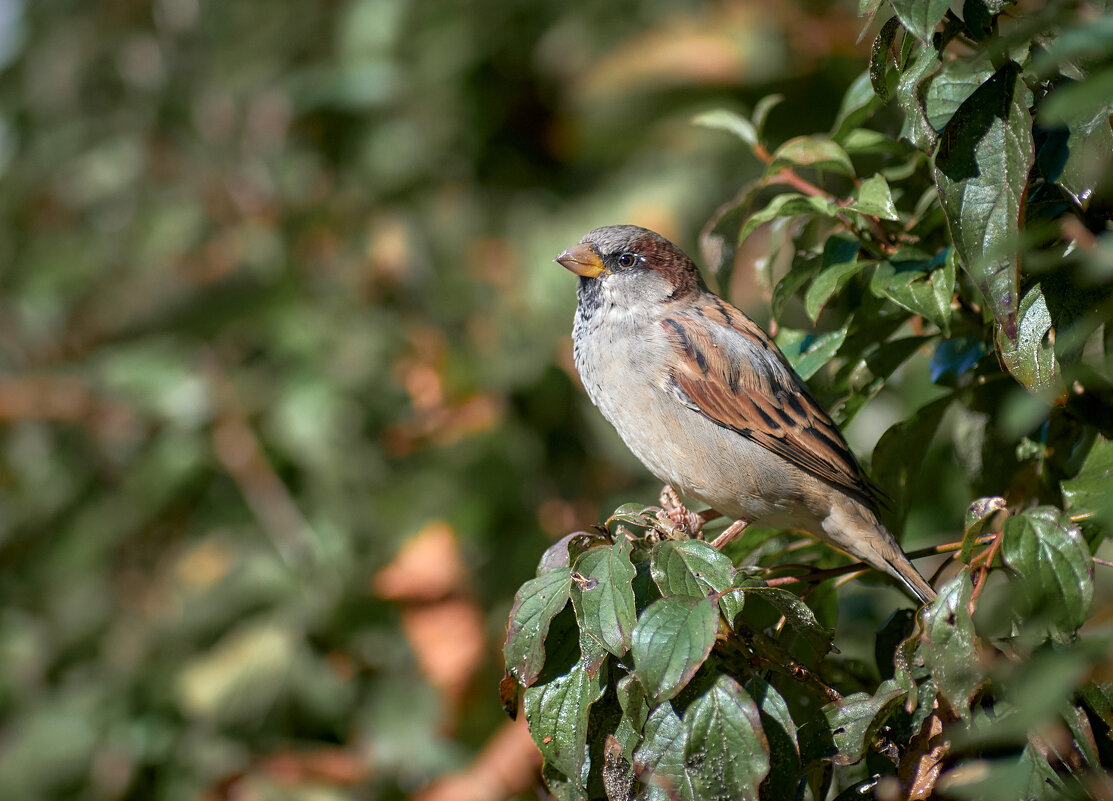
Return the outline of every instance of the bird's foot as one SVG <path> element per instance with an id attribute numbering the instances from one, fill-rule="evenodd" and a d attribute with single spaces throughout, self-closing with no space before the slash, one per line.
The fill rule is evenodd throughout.
<path id="1" fill-rule="evenodd" d="M 684 506 L 677 492 L 669 485 L 664 485 L 659 498 L 663 517 L 675 525 L 678 529 L 682 529 L 693 537 L 697 536 L 707 522 L 720 516 L 718 512 L 712 509 L 696 512 L 691 511 Z"/>
<path id="2" fill-rule="evenodd" d="M 749 521 L 744 519 L 738 519 L 733 522 L 716 537 L 711 543 L 713 547 L 720 549 L 729 543 L 740 537 L 745 529 L 749 525 Z"/>

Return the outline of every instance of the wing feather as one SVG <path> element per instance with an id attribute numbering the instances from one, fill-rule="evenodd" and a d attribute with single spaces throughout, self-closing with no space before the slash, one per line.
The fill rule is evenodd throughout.
<path id="1" fill-rule="evenodd" d="M 679 353 L 668 378 L 683 401 L 694 410 L 723 427 L 734 431 L 803 469 L 869 502 L 877 501 L 876 489 L 853 455 L 836 425 L 812 396 L 777 347 L 748 317 L 716 297 L 696 311 L 679 313 L 662 321 Z"/>

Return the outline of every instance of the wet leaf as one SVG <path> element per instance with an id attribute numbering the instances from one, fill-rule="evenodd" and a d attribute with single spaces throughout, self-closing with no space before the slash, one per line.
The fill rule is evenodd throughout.
<path id="1" fill-rule="evenodd" d="M 921 638 L 921 652 L 925 663 L 940 692 L 963 719 L 969 719 L 971 698 L 982 680 L 973 622 L 970 615 L 969 604 L 973 589 L 970 574 L 964 571 L 941 588 L 937 598 L 923 613 L 923 628 Z"/>
<path id="2" fill-rule="evenodd" d="M 592 549 L 580 555 L 575 564 L 575 571 L 590 581 L 573 581 L 570 593 L 581 632 L 593 638 L 614 655 L 621 656 L 628 652 L 636 617 L 632 584 L 636 571 L 630 560 L 632 542 L 625 537 L 619 537 L 612 547 Z"/>
<path id="3" fill-rule="evenodd" d="M 657 600 L 646 609 L 639 618 L 633 634 L 632 649 L 636 675 L 649 696 L 652 706 L 677 695 L 690 680 L 709 655 L 717 634 L 719 617 L 714 598 L 700 599 L 683 596 L 674 596 Z"/>
<path id="4" fill-rule="evenodd" d="M 1090 552 L 1077 527 L 1055 507 L 1041 506 L 1010 517 L 1003 528 L 1002 559 L 1017 576 L 1033 609 L 1040 608 L 1049 613 L 1067 630 L 1075 630 L 1085 619 L 1093 598 L 1093 564 Z"/>
<path id="5" fill-rule="evenodd" d="M 728 801 L 736 799 L 757 799 L 759 786 L 769 770 L 769 744 L 762 729 L 759 710 L 742 686 L 728 675 L 722 674 L 684 712 L 683 725 L 688 731 L 685 752 L 685 763 L 691 773 L 700 798 Z"/>
<path id="6" fill-rule="evenodd" d="M 510 615 L 507 636 L 503 649 L 506 668 L 523 686 L 529 686 L 535 681 L 545 662 L 545 640 L 551 621 L 566 605 L 570 597 L 571 573 L 570 568 L 560 568 L 525 582 L 516 594 Z"/>

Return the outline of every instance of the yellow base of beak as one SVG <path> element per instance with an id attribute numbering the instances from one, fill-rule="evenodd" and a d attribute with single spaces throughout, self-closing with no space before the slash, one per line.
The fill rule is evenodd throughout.
<path id="1" fill-rule="evenodd" d="M 603 264 L 601 258 L 590 244 L 580 244 L 566 250 L 556 257 L 555 261 L 574 273 L 583 277 L 594 278 L 601 274 L 609 272 Z"/>

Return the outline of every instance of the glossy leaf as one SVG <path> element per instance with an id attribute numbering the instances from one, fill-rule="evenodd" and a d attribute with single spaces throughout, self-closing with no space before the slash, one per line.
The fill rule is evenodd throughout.
<path id="1" fill-rule="evenodd" d="M 732 565 L 727 557 L 707 543 L 697 540 L 664 541 L 654 546 L 651 556 L 651 569 L 654 580 L 664 597 L 679 595 L 701 598 L 721 592 L 731 585 Z"/>
<path id="2" fill-rule="evenodd" d="M 988 302 L 999 329 L 999 343 L 1016 345 L 1019 339 L 1017 312 L 1019 303 L 1017 266 L 1012 250 L 1016 247 L 1022 200 L 1034 157 L 1030 117 L 1023 101 L 1024 84 L 1019 79 L 1020 67 L 1010 61 L 962 103 L 944 130 L 935 157 L 935 180 L 956 250 Z M 1014 367 L 1020 367 L 1023 359 L 1014 361 Z"/>
<path id="3" fill-rule="evenodd" d="M 545 662 L 545 641 L 551 621 L 566 605 L 570 597 L 571 571 L 566 567 L 557 569 L 525 582 L 516 594 L 510 614 L 507 636 L 504 646 L 504 657 L 507 670 L 524 686 L 532 685 Z"/>
<path id="4" fill-rule="evenodd" d="M 887 78 L 887 68 L 890 53 L 894 39 L 901 26 L 899 18 L 893 15 L 882 27 L 872 45 L 869 72 L 869 78 L 874 92 L 883 103 L 889 99 L 889 92 Z"/>
<path id="5" fill-rule="evenodd" d="M 849 207 L 864 214 L 887 220 L 895 221 L 899 219 L 892 197 L 888 183 L 882 175 L 877 174 L 865 180 L 857 190 L 855 200 Z"/>
<path id="6" fill-rule="evenodd" d="M 648 694 L 652 706 L 677 695 L 680 692 L 707 658 L 715 641 L 719 619 L 715 598 L 699 599 L 684 596 L 674 596 L 657 600 L 643 612 L 634 629 L 631 648 L 636 675 Z"/>
<path id="7" fill-rule="evenodd" d="M 759 786 L 769 770 L 769 744 L 762 728 L 758 707 L 738 682 L 726 674 L 719 674 L 711 685 L 685 710 L 683 724 L 688 732 L 685 750 L 685 763 L 692 775 L 699 798 L 712 800 L 757 799 Z"/>
<path id="8" fill-rule="evenodd" d="M 607 686 L 607 670 L 602 670 L 592 678 L 582 663 L 577 663 L 568 672 L 526 689 L 523 695 L 524 709 L 531 736 L 547 762 L 576 783 L 582 781 L 587 750 L 588 718 L 592 704 L 601 697 Z"/>
<path id="9" fill-rule="evenodd" d="M 1015 378 L 1028 389 L 1047 393 L 1057 390 L 1060 380 L 1060 371 L 1051 334 L 1053 323 L 1041 286 L 1037 284 L 1030 289 L 1020 303 L 1012 325 L 997 328 L 997 342 L 1002 360 Z"/>
<path id="10" fill-rule="evenodd" d="M 890 260 L 879 263 L 871 279 L 870 288 L 875 294 L 886 297 L 910 311 L 923 317 L 938 326 L 946 335 L 949 331 L 952 298 L 956 274 L 955 260 L 944 253 L 930 261 L 907 255 L 907 251 L 901 251 Z"/>
<path id="11" fill-rule="evenodd" d="M 832 742 L 835 750 L 824 756 L 837 765 L 851 765 L 861 760 L 888 718 L 900 705 L 906 693 L 891 679 L 882 683 L 874 694 L 862 692 L 849 695 L 838 701 L 832 702 L 823 707 L 822 713 L 830 732 Z"/>
<path id="12" fill-rule="evenodd" d="M 940 66 L 939 56 L 932 47 L 918 43 L 913 60 L 901 74 L 897 86 L 897 103 L 906 117 L 900 135 L 921 151 L 928 152 L 934 149 L 937 141 L 937 135 L 927 119 L 922 92 Z"/>
<path id="13" fill-rule="evenodd" d="M 834 635 L 834 631 L 820 624 L 811 608 L 797 595 L 787 590 L 777 587 L 752 586 L 741 588 L 741 593 L 747 597 L 757 597 L 768 603 L 784 616 L 788 625 L 804 639 L 820 656 L 830 651 Z"/>
<path id="14" fill-rule="evenodd" d="M 679 716 L 670 703 L 662 703 L 653 710 L 646 721 L 644 740 L 635 753 L 634 764 L 647 788 L 646 801 L 696 801 L 697 797 L 692 775 L 686 768 L 685 755 L 688 733 Z"/>
<path id="15" fill-rule="evenodd" d="M 1053 612 L 1053 617 L 1067 630 L 1076 629 L 1084 621 L 1093 598 L 1093 564 L 1090 552 L 1077 527 L 1056 508 L 1042 505 L 1006 520 L 1003 532 L 1002 559 L 1017 576 L 1031 604 Z"/>
<path id="16" fill-rule="evenodd" d="M 937 598 L 922 614 L 921 652 L 925 663 L 940 692 L 963 719 L 969 719 L 971 698 L 983 678 L 978 656 L 976 636 L 969 606 L 973 588 L 969 572 L 963 572 L 940 589 Z"/>
<path id="17" fill-rule="evenodd" d="M 629 650 L 630 640 L 636 618 L 632 584 L 636 571 L 630 560 L 632 542 L 625 537 L 619 537 L 612 547 L 606 548 L 595 548 L 584 553 L 575 561 L 574 570 L 582 579 L 573 580 L 570 594 L 576 613 L 581 632 L 595 639 L 614 655 L 622 656 Z"/>
<path id="18" fill-rule="evenodd" d="M 980 498 L 970 504 L 965 515 L 964 530 L 960 558 L 964 563 L 969 564 L 974 555 L 978 540 L 983 534 L 987 533 L 989 525 L 993 522 L 999 511 L 1006 509 L 1006 501 L 1003 497 L 994 496 L 992 497 Z"/>
<path id="19" fill-rule="evenodd" d="M 891 5 L 905 28 L 913 35 L 926 43 L 930 43 L 932 35 L 938 25 L 942 20 L 950 4 L 949 0 L 891 0 Z"/>

